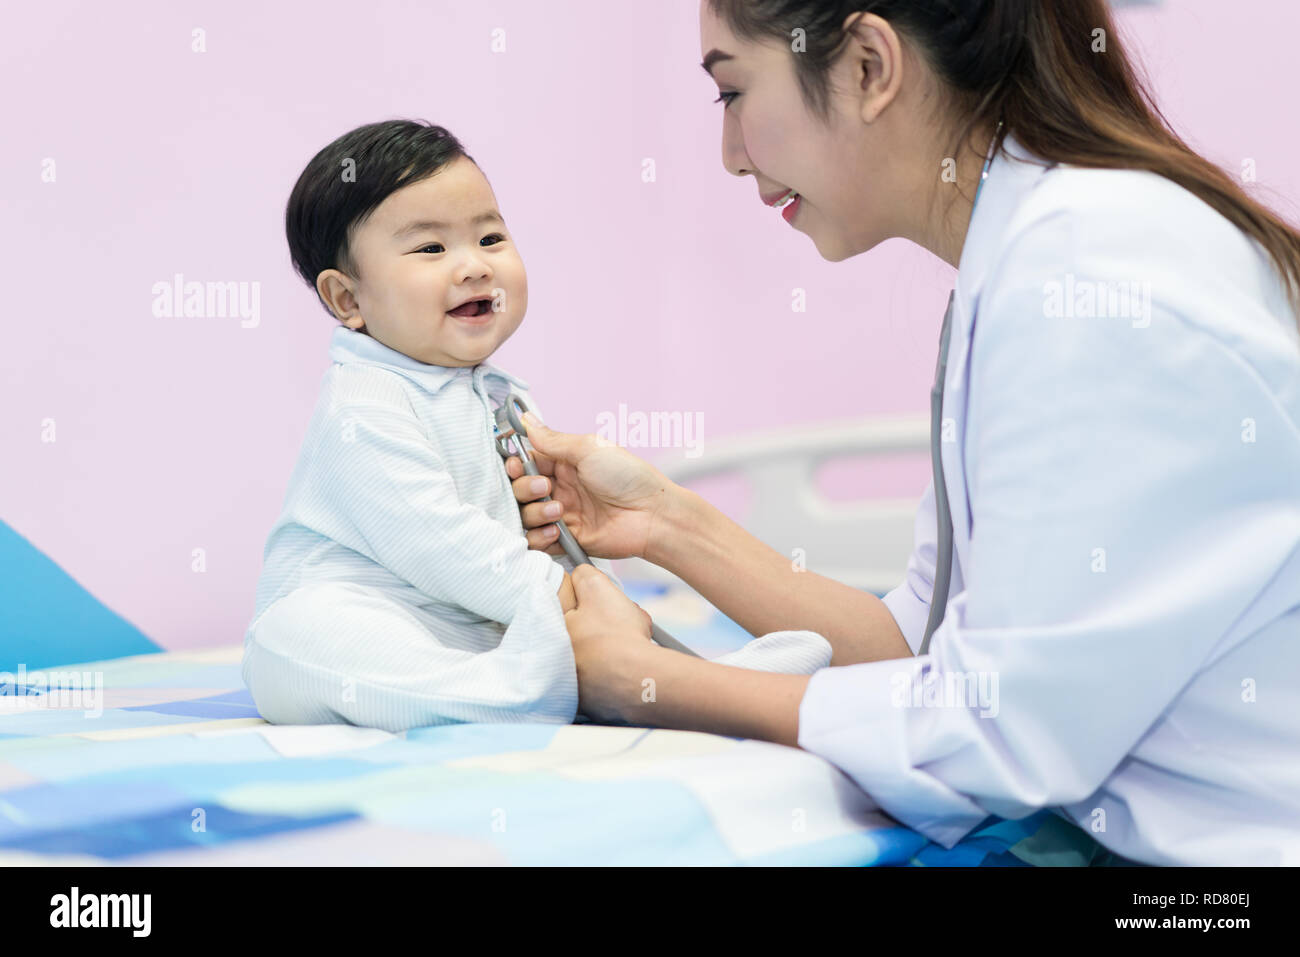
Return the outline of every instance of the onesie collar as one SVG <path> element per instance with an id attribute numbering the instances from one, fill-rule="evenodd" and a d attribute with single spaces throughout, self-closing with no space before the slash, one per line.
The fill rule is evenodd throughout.
<path id="1" fill-rule="evenodd" d="M 435 393 L 443 386 L 459 376 L 470 375 L 479 380 L 488 377 L 494 377 L 526 391 L 528 387 L 526 382 L 485 361 L 471 367 L 448 367 L 424 363 L 387 346 L 370 335 L 339 325 L 334 329 L 329 348 L 329 356 L 335 363 L 354 363 L 390 369 L 414 381 L 430 393 Z"/>

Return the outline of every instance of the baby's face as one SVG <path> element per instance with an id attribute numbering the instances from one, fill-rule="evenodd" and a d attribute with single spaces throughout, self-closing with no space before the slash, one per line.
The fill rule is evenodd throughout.
<path id="1" fill-rule="evenodd" d="M 485 360 L 519 327 L 527 307 L 527 286 L 524 266 L 505 225 L 487 179 L 473 162 L 460 156 L 435 175 L 401 188 L 386 198 L 351 235 L 350 250 L 360 276 L 349 282 L 351 314 L 343 320 L 349 327 L 365 331 L 384 344 L 422 362 L 444 366 L 471 366 Z M 465 316 L 461 304 L 479 297 L 488 301 Z M 349 304 L 346 292 L 334 301 Z"/>

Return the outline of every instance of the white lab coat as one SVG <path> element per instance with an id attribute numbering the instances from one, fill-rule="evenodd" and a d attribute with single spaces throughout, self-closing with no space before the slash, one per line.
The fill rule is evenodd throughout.
<path id="1" fill-rule="evenodd" d="M 1162 864 L 1300 864 L 1300 335 L 1279 278 L 1260 248 L 1197 197 L 1154 173 L 1041 166 L 998 155 L 991 167 L 960 258 L 945 388 L 942 456 L 954 527 L 955 564 L 945 617 L 926 656 L 825 669 L 813 675 L 800 709 L 799 745 L 834 762 L 899 820 L 949 848 L 989 814 L 1016 819 L 1048 806 L 1093 834 L 1101 844 L 1133 860 Z M 905 581 L 884 599 L 915 654 L 924 631 L 937 559 L 933 484 L 923 495 Z M 1119 302 L 1120 282 L 1136 282 L 1127 308 Z M 1018 158 L 1026 151 L 1011 137 L 1006 146 Z"/>

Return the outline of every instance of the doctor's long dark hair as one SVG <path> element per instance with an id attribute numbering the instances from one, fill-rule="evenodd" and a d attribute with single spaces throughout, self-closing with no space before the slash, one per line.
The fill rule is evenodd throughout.
<path id="1" fill-rule="evenodd" d="M 1104 0 L 708 0 L 709 5 L 740 40 L 790 42 L 795 28 L 804 29 L 805 50 L 792 57 L 804 101 L 823 120 L 829 116 L 828 70 L 849 37 L 841 28 L 852 13 L 865 12 L 880 16 L 917 47 L 951 92 L 964 122 L 955 144 L 967 144 L 972 131 L 1005 122 L 997 144 L 1010 132 L 1027 150 L 1049 161 L 1088 167 L 1139 169 L 1156 173 L 1184 187 L 1260 243 L 1277 267 L 1295 310 L 1300 315 L 1300 232 L 1246 193 L 1233 177 L 1189 148 L 1169 125 L 1119 44 L 1110 11 Z M 1104 31 L 1105 52 L 1093 52 L 1098 30 Z"/>

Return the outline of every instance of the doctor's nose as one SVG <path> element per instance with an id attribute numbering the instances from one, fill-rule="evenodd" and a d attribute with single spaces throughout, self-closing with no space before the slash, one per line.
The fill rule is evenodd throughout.
<path id="1" fill-rule="evenodd" d="M 738 123 L 729 118 L 723 118 L 722 159 L 724 168 L 733 175 L 742 176 L 750 174 L 753 170 L 753 165 L 746 151 L 742 134 Z"/>

